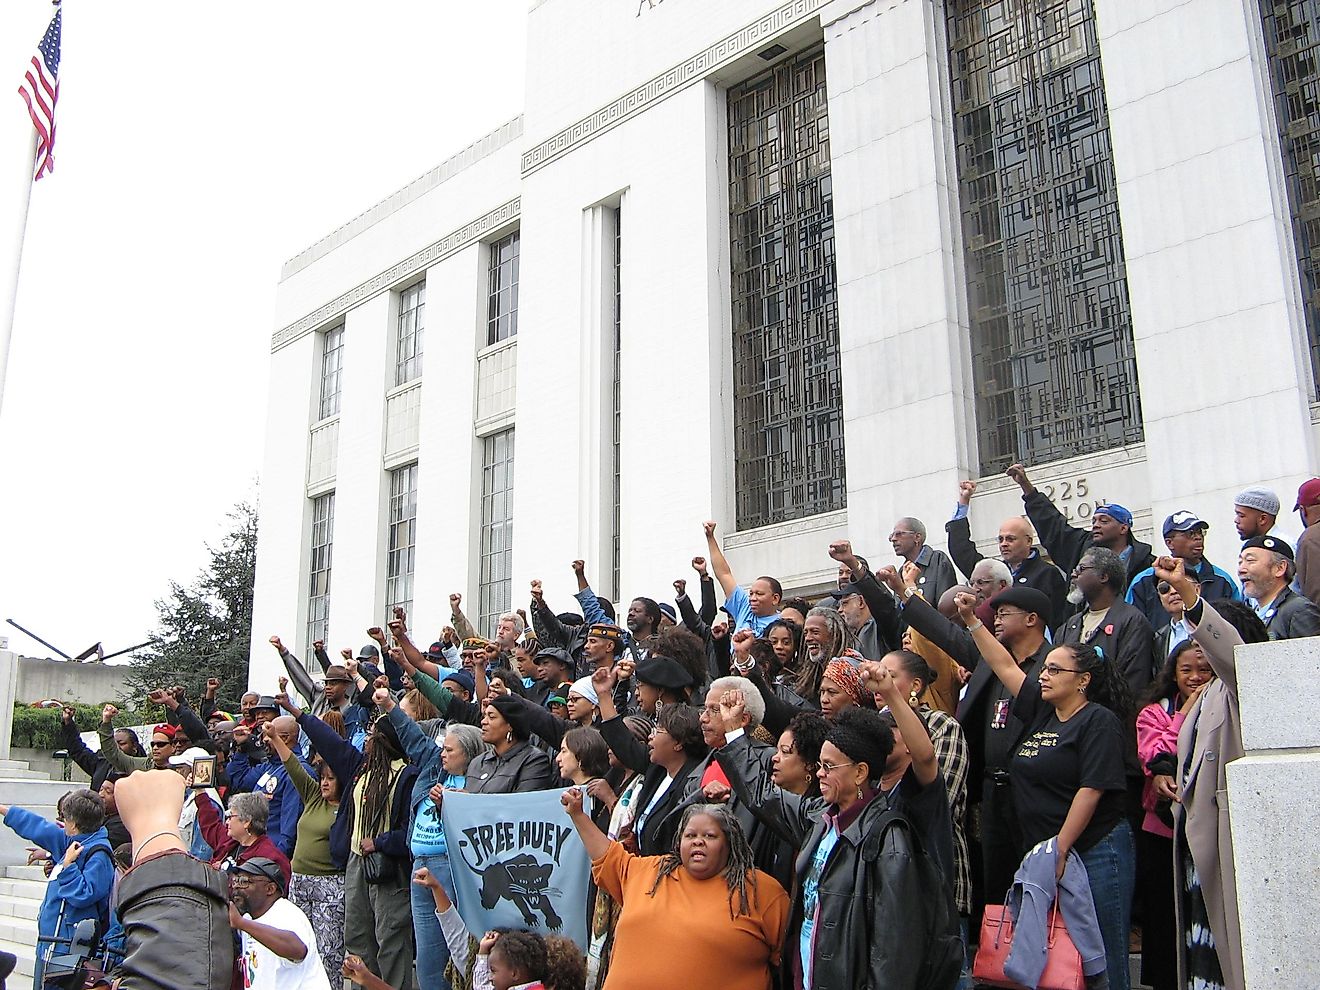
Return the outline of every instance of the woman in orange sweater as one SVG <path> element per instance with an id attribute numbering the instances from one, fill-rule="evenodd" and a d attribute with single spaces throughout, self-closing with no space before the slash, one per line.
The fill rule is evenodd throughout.
<path id="1" fill-rule="evenodd" d="M 656 959 L 664 960 L 666 982 L 683 988 L 709 985 L 711 972 L 719 972 L 721 990 L 768 990 L 780 959 L 789 906 L 787 894 L 771 876 L 753 868 L 751 851 L 736 818 L 722 805 L 693 805 L 684 816 L 671 854 L 644 858 L 627 853 L 620 844 L 607 838 L 584 811 L 581 791 L 572 787 L 562 800 L 591 858 L 595 882 L 622 906 L 615 934 L 614 951 L 604 990 L 649 985 L 655 978 Z"/>

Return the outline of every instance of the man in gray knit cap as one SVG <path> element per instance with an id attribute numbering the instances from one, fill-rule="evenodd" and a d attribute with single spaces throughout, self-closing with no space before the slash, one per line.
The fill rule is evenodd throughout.
<path id="1" fill-rule="evenodd" d="M 1250 487 L 1238 494 L 1234 505 L 1235 525 L 1240 538 L 1244 541 L 1267 535 L 1275 525 L 1280 508 L 1280 501 L 1276 493 L 1264 487 Z"/>

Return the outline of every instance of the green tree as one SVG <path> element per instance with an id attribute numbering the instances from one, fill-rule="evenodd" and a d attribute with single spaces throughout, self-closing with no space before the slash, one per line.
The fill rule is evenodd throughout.
<path id="1" fill-rule="evenodd" d="M 155 602 L 160 626 L 151 636 L 150 646 L 133 656 L 124 702 L 136 708 L 143 705 L 148 691 L 182 684 L 194 709 L 210 676 L 222 680 L 216 705 L 228 711 L 235 711 L 247 684 L 256 562 L 257 507 L 242 501 L 228 515 L 232 525 L 218 547 L 206 546 L 211 559 L 193 584 L 186 587 L 172 581 L 169 598 Z"/>

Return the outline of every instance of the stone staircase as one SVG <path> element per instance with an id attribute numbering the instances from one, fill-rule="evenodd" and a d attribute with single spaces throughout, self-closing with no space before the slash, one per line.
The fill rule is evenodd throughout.
<path id="1" fill-rule="evenodd" d="M 33 973 L 36 948 L 38 911 L 45 894 L 46 880 L 40 867 L 14 866 L 0 867 L 0 950 L 13 953 L 18 957 L 12 985 L 22 985 L 18 977 L 26 978 L 29 983 Z"/>
<path id="2" fill-rule="evenodd" d="M 28 843 L 7 827 L 0 827 L 0 950 L 14 953 L 18 960 L 11 985 L 20 985 L 20 977 L 30 978 L 33 972 L 36 949 L 38 911 L 45 894 L 46 880 L 40 868 L 26 866 Z M 0 804 L 21 807 L 51 820 L 55 818 L 56 802 L 66 792 L 80 784 L 51 780 L 48 774 L 32 770 L 25 761 L 0 760 Z"/>

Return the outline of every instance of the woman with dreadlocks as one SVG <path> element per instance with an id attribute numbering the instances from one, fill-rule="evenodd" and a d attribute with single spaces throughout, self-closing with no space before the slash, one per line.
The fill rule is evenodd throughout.
<path id="1" fill-rule="evenodd" d="M 408 764 L 397 732 L 387 718 L 377 719 L 368 735 L 364 753 L 357 750 L 323 722 L 306 712 L 298 714 L 297 721 L 342 786 L 341 809 L 330 830 L 330 852 L 335 861 L 345 863 L 345 949 L 397 990 L 412 990 L 413 954 L 409 862 L 410 797 L 418 770 Z M 377 680 L 378 690 L 388 690 L 384 678 Z"/>
<path id="2" fill-rule="evenodd" d="M 780 958 L 789 903 L 783 888 L 770 876 L 754 868 L 751 850 L 734 813 L 719 805 L 694 805 L 687 810 L 671 851 L 663 856 L 641 857 L 630 854 L 599 830 L 584 809 L 582 791 L 571 787 L 562 800 L 592 860 L 594 881 L 622 905 L 615 934 L 613 956 L 603 990 L 646 985 L 656 981 L 657 960 L 663 960 L 664 981 L 679 987 L 711 986 L 712 973 L 719 973 L 719 985 L 726 990 L 768 990 Z"/>

